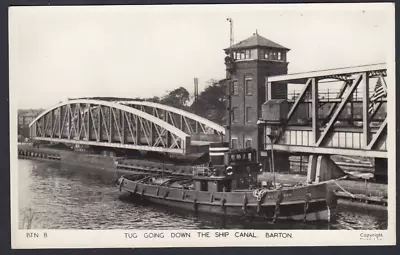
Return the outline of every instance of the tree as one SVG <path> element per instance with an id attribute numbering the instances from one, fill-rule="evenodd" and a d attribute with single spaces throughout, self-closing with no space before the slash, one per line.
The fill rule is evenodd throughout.
<path id="1" fill-rule="evenodd" d="M 225 119 L 226 113 L 226 105 L 225 84 L 221 82 L 221 83 L 214 79 L 210 79 L 212 80 L 207 81 L 207 85 L 204 91 L 200 93 L 197 101 L 193 102 L 190 108 L 197 114 L 203 117 L 220 124 L 223 124 Z"/>
<path id="2" fill-rule="evenodd" d="M 160 103 L 161 101 L 161 99 L 159 97 L 155 96 L 154 97 L 145 99 L 147 101 L 155 103 Z"/>
<path id="3" fill-rule="evenodd" d="M 162 98 L 161 103 L 167 105 L 178 108 L 182 109 L 186 109 L 187 107 L 187 102 L 188 102 L 190 98 L 188 97 L 190 96 L 188 91 L 183 87 L 180 87 L 170 92 L 165 96 Z"/>

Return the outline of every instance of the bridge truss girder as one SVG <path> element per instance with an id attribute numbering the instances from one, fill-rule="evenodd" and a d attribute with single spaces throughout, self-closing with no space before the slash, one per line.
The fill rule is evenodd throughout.
<path id="1" fill-rule="evenodd" d="M 128 106 L 112 102 L 98 100 L 80 99 L 67 101 L 47 110 L 36 118 L 30 125 L 31 138 L 38 140 L 109 147 L 178 153 L 185 154 L 190 146 L 190 137 L 182 131 L 171 125 L 147 113 Z"/>
<path id="2" fill-rule="evenodd" d="M 151 102 L 141 101 L 129 101 L 125 102 L 120 102 L 130 106 L 152 115 L 163 120 L 164 121 L 188 134 L 195 140 L 202 140 L 202 141 L 211 139 L 212 140 L 220 139 L 224 136 L 225 132 L 225 128 L 222 126 L 215 123 L 195 114 L 173 107 L 161 104 Z"/>
<path id="3" fill-rule="evenodd" d="M 98 97 L 92 99 L 105 100 L 131 107 L 156 117 L 177 128 L 191 136 L 192 140 L 201 141 L 220 141 L 225 134 L 225 128 L 220 125 L 200 116 L 187 111 L 166 105 L 147 101 L 141 101 L 118 98 L 104 98 Z M 91 99 L 90 97 L 85 99 Z"/>
<path id="4" fill-rule="evenodd" d="M 274 143 L 274 149 L 285 151 L 311 153 L 309 152 L 328 153 L 338 153 L 348 154 L 349 150 L 358 150 L 351 155 L 367 156 L 376 155 L 376 157 L 387 157 L 386 138 L 387 140 L 387 115 L 384 120 L 375 119 L 375 116 L 378 111 L 387 100 L 384 98 L 378 101 L 372 112 L 369 111 L 371 103 L 370 87 L 371 79 L 380 79 L 386 89 L 387 87 L 385 79 L 387 75 L 386 66 L 383 64 L 369 66 L 312 72 L 302 74 L 286 75 L 269 77 L 267 85 L 269 92 L 274 83 L 289 83 L 304 84 L 304 87 L 289 109 L 288 113 L 283 125 L 280 128 L 278 136 Z M 362 104 L 362 111 L 361 126 L 349 128 L 347 131 L 337 131 L 336 123 L 338 123 L 339 117 L 344 111 L 348 105 L 354 103 L 354 94 L 357 89 L 361 90 L 362 98 L 356 101 Z M 343 82 L 343 86 L 337 96 L 334 100 L 321 100 L 319 93 L 319 80 L 332 79 Z M 291 123 L 295 112 L 298 111 L 301 105 L 306 106 L 310 111 L 311 119 L 308 125 L 297 127 Z M 347 144 L 343 145 L 333 140 L 338 139 L 342 134 L 345 138 L 357 136 L 359 144 L 353 146 L 353 139 L 350 146 Z M 303 137 L 303 132 L 307 132 L 307 143 L 299 143 L 297 137 L 295 142 L 288 141 L 288 137 L 300 132 Z M 320 116 L 319 110 L 320 106 L 328 102 L 332 104 L 325 116 Z M 264 136 L 266 150 L 271 149 L 269 138 Z M 371 126 L 372 121 L 379 124 L 379 126 Z M 323 148 L 332 148 L 328 152 Z M 271 99 L 271 93 L 268 93 L 269 99 Z M 351 111 L 355 110 L 351 106 Z"/>

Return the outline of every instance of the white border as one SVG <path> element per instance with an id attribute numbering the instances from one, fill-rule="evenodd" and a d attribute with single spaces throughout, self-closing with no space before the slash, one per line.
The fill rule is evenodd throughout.
<path id="1" fill-rule="evenodd" d="M 130 247 L 212 247 L 235 246 L 259 246 L 263 247 L 274 246 L 334 246 L 361 245 L 365 246 L 374 245 L 396 245 L 396 234 L 395 230 L 396 222 L 396 190 L 395 139 L 388 139 L 389 157 L 389 171 L 388 226 L 388 230 L 287 230 L 283 231 L 277 230 L 174 230 L 165 231 L 159 230 L 155 231 L 131 230 L 18 230 L 18 197 L 17 145 L 17 107 L 17 101 L 15 97 L 18 92 L 15 87 L 10 86 L 10 174 L 11 210 L 11 228 L 12 248 L 24 249 L 29 248 L 104 248 L 109 247 L 113 248 Z M 387 29 L 392 38 L 388 42 L 389 55 L 387 61 L 388 71 L 387 84 L 393 84 L 388 87 L 388 115 L 393 117 L 388 123 L 388 133 L 390 137 L 395 137 L 395 88 L 395 66 L 394 51 L 395 47 L 394 30 L 395 23 L 394 8 L 391 8 L 393 20 Z M 254 232 L 259 238 L 235 238 L 235 232 Z M 266 233 L 290 233 L 293 238 L 266 238 Z M 143 234 L 151 232 L 163 233 L 165 237 L 161 239 L 146 239 Z M 169 235 L 175 232 L 184 232 L 192 234 L 192 238 L 173 238 Z M 10 84 L 12 84 L 18 72 L 12 69 L 14 63 L 10 62 Z M 10 29 L 10 45 L 16 44 L 18 40 Z M 217 233 L 225 232 L 230 234 L 226 237 L 210 238 Z M 40 238 L 27 238 L 27 234 L 32 232 L 39 233 Z M 138 238 L 131 239 L 125 237 L 125 233 L 136 233 Z M 197 232 L 209 232 L 211 237 L 198 237 Z M 154 10 L 159 11 L 166 7 L 155 6 Z M 367 240 L 363 240 L 362 235 L 371 235 Z M 250 6 L 242 5 L 243 11 Z M 331 5 L 320 5 L 330 9 Z M 179 8 L 187 8 L 187 6 L 180 6 Z M 43 237 L 46 232 L 47 238 Z"/>

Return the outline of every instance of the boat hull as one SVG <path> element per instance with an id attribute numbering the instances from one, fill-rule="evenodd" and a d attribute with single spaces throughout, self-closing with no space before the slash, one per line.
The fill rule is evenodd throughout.
<path id="1" fill-rule="evenodd" d="M 257 209 L 256 206 L 249 206 L 246 213 L 243 212 L 242 206 L 228 206 L 225 210 L 221 208 L 219 204 L 198 204 L 197 212 L 204 213 L 219 215 L 224 216 L 236 216 L 253 218 L 267 220 L 274 220 L 274 214 L 275 208 L 271 206 L 271 208 L 266 208 L 264 207 L 260 213 L 257 213 Z M 281 215 L 277 216 L 277 219 L 282 220 L 307 221 L 328 221 L 328 222 L 332 220 L 332 209 L 327 206 L 326 207 L 326 203 L 322 203 L 316 206 L 322 208 L 316 211 L 308 213 L 304 217 L 304 212 L 301 212 L 302 208 L 299 210 L 293 211 L 293 213 L 289 215 Z M 163 199 L 152 197 L 146 195 L 143 200 L 152 203 L 169 207 L 177 208 L 190 211 L 195 211 L 194 207 L 192 202 L 175 201 L 167 198 Z M 136 198 L 141 199 L 139 194 L 135 193 Z M 303 204 L 300 205 L 303 207 Z M 265 212 L 269 211 L 269 213 Z"/>
<path id="2" fill-rule="evenodd" d="M 334 206 L 328 204 L 322 191 L 326 186 L 324 185 L 300 188 L 293 190 L 282 190 L 283 198 L 281 202 L 277 206 L 277 202 L 280 191 L 271 192 L 265 195 L 261 201 L 258 201 L 251 191 L 245 192 L 220 192 L 214 193 L 164 187 L 141 183 L 125 179 L 120 179 L 120 191 L 127 191 L 138 199 L 163 206 L 192 211 L 196 213 L 205 213 L 226 216 L 235 216 L 246 217 L 265 220 L 285 220 L 308 221 L 330 221 L 334 219 Z M 306 200 L 301 198 L 303 193 L 312 194 L 310 199 L 306 204 Z"/>

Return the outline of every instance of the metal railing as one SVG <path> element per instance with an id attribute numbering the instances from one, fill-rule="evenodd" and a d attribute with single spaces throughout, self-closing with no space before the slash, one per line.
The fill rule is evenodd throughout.
<path id="1" fill-rule="evenodd" d="M 325 90 L 320 90 L 318 93 L 318 98 L 329 102 L 330 100 L 334 101 L 335 99 L 342 98 L 340 97 L 339 97 L 341 90 L 339 89 L 327 89 Z M 288 92 L 287 95 L 287 99 L 290 100 L 295 100 L 300 96 L 301 92 L 302 91 L 298 91 L 294 90 L 292 92 Z M 361 90 L 358 89 L 354 91 L 352 99 L 354 101 L 362 101 L 363 98 Z M 307 92 L 304 98 L 306 101 L 307 99 L 311 99 L 311 95 Z M 375 91 L 371 90 L 369 92 L 370 99 Z M 286 95 L 283 94 L 279 95 L 275 95 L 278 97 L 286 97 L 284 96 Z"/>
<path id="2" fill-rule="evenodd" d="M 193 166 L 193 170 L 192 172 L 193 176 L 208 176 L 211 172 L 210 168 L 206 166 Z"/>

